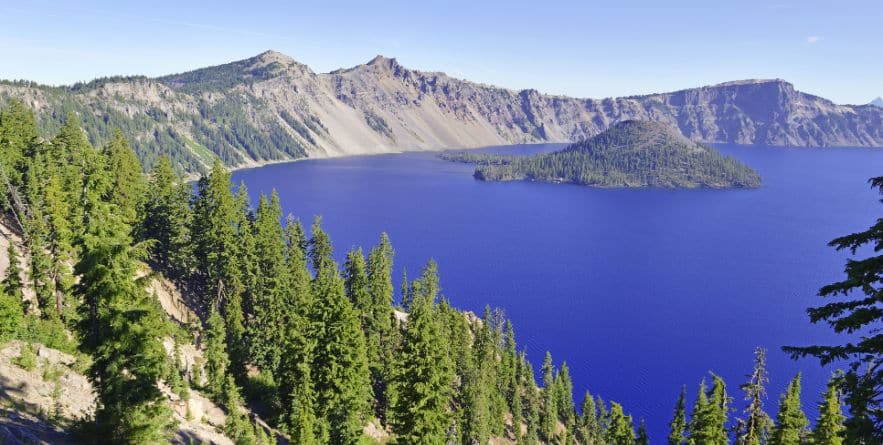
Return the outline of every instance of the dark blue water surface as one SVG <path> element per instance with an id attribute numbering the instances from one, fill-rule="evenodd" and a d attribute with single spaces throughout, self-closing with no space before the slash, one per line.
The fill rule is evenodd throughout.
<path id="1" fill-rule="evenodd" d="M 810 325 L 803 309 L 822 302 L 815 294 L 820 286 L 841 278 L 845 257 L 825 245 L 831 238 L 868 227 L 881 211 L 876 194 L 867 186 L 868 177 L 883 174 L 883 149 L 792 149 L 721 145 L 720 149 L 752 166 L 763 176 L 764 186 L 756 190 L 595 189 L 576 186 L 519 182 L 490 184 L 472 179 L 472 166 L 441 161 L 431 152 L 303 161 L 235 172 L 234 181 L 244 181 L 253 195 L 278 190 L 285 210 L 309 223 L 313 215 L 321 215 L 340 259 L 351 246 L 371 247 L 382 230 L 388 232 L 396 250 L 396 286 L 405 267 L 413 278 L 429 257 L 439 263 L 443 292 L 457 307 L 481 313 L 485 305 L 502 308 L 513 321 L 519 341 L 537 368 L 546 350 L 569 365 L 579 403 L 585 390 L 622 403 L 635 419 L 646 418 L 653 442 L 663 441 L 680 387 L 687 384 L 691 404 L 700 380 L 712 371 L 726 378 L 737 409 L 745 407 L 738 387 L 751 370 L 754 347 L 767 347 L 771 381 L 768 407 L 774 412 L 779 393 L 799 370 L 804 374 L 804 407 L 814 419 L 816 402 L 832 369 L 821 369 L 814 360 L 791 361 L 778 349 L 783 345 L 836 341 L 827 327 Z M 558 145 L 491 147 L 494 152 L 527 153 L 556 149 Z"/>

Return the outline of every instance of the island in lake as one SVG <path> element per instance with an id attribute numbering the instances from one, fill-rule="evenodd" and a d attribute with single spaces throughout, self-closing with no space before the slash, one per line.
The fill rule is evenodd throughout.
<path id="1" fill-rule="evenodd" d="M 761 178 L 753 169 L 729 156 L 725 157 L 713 148 L 689 140 L 671 128 L 656 122 L 628 120 L 614 125 L 607 130 L 589 139 L 572 144 L 560 151 L 529 156 L 452 152 L 442 153 L 441 158 L 451 161 L 477 164 L 474 178 L 486 181 L 504 181 L 523 180 L 605 187 L 755 188 L 760 186 Z"/>

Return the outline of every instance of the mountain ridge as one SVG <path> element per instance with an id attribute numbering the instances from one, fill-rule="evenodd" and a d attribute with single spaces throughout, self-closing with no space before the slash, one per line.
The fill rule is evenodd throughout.
<path id="1" fill-rule="evenodd" d="M 782 79 L 749 79 L 675 91 L 626 97 L 594 99 L 544 94 L 532 89 L 514 90 L 457 79 L 442 72 L 416 71 L 403 66 L 395 59 L 380 55 L 363 64 L 319 74 L 287 55 L 270 50 L 247 59 L 154 78 L 142 76 L 108 77 L 70 86 L 53 87 L 27 82 L 0 81 L 0 103 L 15 97 L 35 109 L 41 126 L 48 131 L 57 128 L 68 111 L 78 115 L 93 144 L 106 140 L 113 126 L 121 127 L 148 169 L 160 153 L 173 155 L 180 170 L 201 171 L 218 156 L 230 167 L 247 167 L 294 159 L 524 143 L 577 142 L 600 133 L 611 125 L 624 120 L 657 121 L 678 129 L 687 139 L 704 142 L 796 146 L 883 146 L 883 109 L 871 106 L 839 105 L 820 97 L 803 93 Z"/>

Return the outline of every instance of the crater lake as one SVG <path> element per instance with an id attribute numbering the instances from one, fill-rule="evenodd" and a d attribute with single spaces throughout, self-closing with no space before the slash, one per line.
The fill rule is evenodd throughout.
<path id="1" fill-rule="evenodd" d="M 255 204 L 258 194 L 278 190 L 285 211 L 308 223 L 319 214 L 341 264 L 348 248 L 360 246 L 368 250 L 385 230 L 396 249 L 394 283 L 397 288 L 404 270 L 413 279 L 430 257 L 438 262 L 443 294 L 454 306 L 481 314 L 486 304 L 503 310 L 514 323 L 517 338 L 537 370 L 547 350 L 570 367 L 577 404 L 586 391 L 621 403 L 637 424 L 645 417 L 652 442 L 663 442 L 681 386 L 686 384 L 691 407 L 700 381 L 714 371 L 725 378 L 735 411 L 745 406 L 739 386 L 751 371 L 754 347 L 767 348 L 770 381 L 767 409 L 774 412 L 781 392 L 798 371 L 803 372 L 803 407 L 813 421 L 819 397 L 833 368 L 823 369 L 814 359 L 791 361 L 779 347 L 841 341 L 826 325 L 810 325 L 804 309 L 824 302 L 815 294 L 821 286 L 842 278 L 846 255 L 826 246 L 832 238 L 868 228 L 880 214 L 879 197 L 866 182 L 883 168 L 883 150 L 855 148 L 783 148 L 717 145 L 717 149 L 748 164 L 763 176 L 763 185 L 757 190 L 661 189 L 600 189 L 569 185 L 522 182 L 495 183 L 473 180 L 473 166 L 444 161 L 428 152 L 299 161 L 234 172 L 232 180 L 245 182 Z M 498 153 L 527 154 L 561 149 L 561 144 L 495 147 L 480 150 Z"/>

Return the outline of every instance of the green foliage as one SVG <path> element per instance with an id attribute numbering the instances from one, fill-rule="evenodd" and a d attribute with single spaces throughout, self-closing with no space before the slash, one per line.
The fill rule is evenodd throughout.
<path id="1" fill-rule="evenodd" d="M 153 266 L 173 277 L 179 277 L 189 272 L 192 266 L 190 230 L 192 215 L 189 205 L 191 189 L 174 171 L 170 157 L 162 156 L 151 172 L 146 191 L 140 223 L 136 229 L 136 241 L 155 240 L 151 249 L 149 258 Z"/>
<path id="2" fill-rule="evenodd" d="M 746 418 L 738 421 L 736 429 L 736 443 L 740 445 L 760 445 L 765 443 L 772 425 L 772 420 L 764 410 L 764 400 L 766 396 L 765 386 L 769 382 L 766 370 L 766 351 L 762 348 L 756 348 L 755 353 L 755 360 L 754 369 L 747 382 L 740 387 L 745 393 L 745 400 L 749 402 L 745 410 Z"/>
<path id="3" fill-rule="evenodd" d="M 22 271 L 18 253 L 14 244 L 10 239 L 7 251 L 7 256 L 9 261 L 9 265 L 6 271 L 6 275 L 0 283 L 2 286 L 2 291 L 11 297 L 19 301 L 21 307 L 23 296 L 23 290 L 24 284 L 22 278 Z"/>
<path id="4" fill-rule="evenodd" d="M 556 432 L 556 425 L 558 417 L 558 403 L 554 383 L 554 365 L 552 359 L 551 353 L 547 351 L 544 360 L 542 367 L 543 383 L 543 405 L 541 423 L 541 427 L 542 437 L 549 441 L 555 440 Z"/>
<path id="5" fill-rule="evenodd" d="M 492 181 L 525 180 L 565 183 L 604 187 L 758 187 L 761 182 L 759 175 L 750 168 L 730 157 L 724 157 L 714 149 L 691 142 L 659 123 L 632 121 L 625 121 L 588 140 L 573 144 L 561 151 L 531 156 L 513 156 L 458 153 L 442 155 L 448 160 L 479 164 L 475 172 L 476 179 Z"/>
<path id="6" fill-rule="evenodd" d="M 684 445 L 687 441 L 686 433 L 687 431 L 687 423 L 685 406 L 686 402 L 686 387 L 683 387 L 675 407 L 675 411 L 674 416 L 669 425 L 670 431 L 667 441 L 667 445 Z"/>
<path id="7" fill-rule="evenodd" d="M 621 405 L 615 402 L 611 402 L 609 418 L 609 427 L 607 433 L 607 442 L 612 445 L 635 445 L 635 433 L 631 416 L 625 416 Z"/>
<path id="8" fill-rule="evenodd" d="M 845 269 L 846 277 L 843 281 L 830 284 L 820 289 L 819 296 L 836 300 L 819 307 L 807 309 L 811 323 L 824 322 L 836 332 L 848 335 L 849 339 L 845 344 L 782 348 L 796 358 L 810 356 L 818 358 L 823 365 L 842 360 L 849 361 L 849 368 L 840 380 L 845 401 L 852 416 L 846 421 L 845 439 L 847 443 L 883 443 L 883 382 L 883 332 L 878 328 L 883 321 L 883 285 L 883 255 L 879 254 L 883 246 L 883 218 L 879 218 L 868 230 L 836 238 L 828 244 L 838 250 L 849 250 L 853 256 L 867 245 L 873 248 L 873 255 L 862 259 L 848 259 Z M 870 179 L 871 185 L 883 194 L 883 176 Z"/>
<path id="9" fill-rule="evenodd" d="M 19 356 L 14 359 L 13 363 L 17 366 L 29 372 L 35 371 L 37 364 L 37 357 L 34 345 L 30 343 L 24 343 L 21 347 Z"/>
<path id="10" fill-rule="evenodd" d="M 0 291 L 0 345 L 17 335 L 24 318 L 22 307 L 22 299 L 11 296 L 4 292 Z"/>
<path id="11" fill-rule="evenodd" d="M 316 343 L 312 374 L 315 382 L 317 405 L 320 415 L 327 419 L 330 426 L 329 436 L 332 443 L 353 443 L 358 439 L 370 409 L 370 380 L 364 334 L 361 329 L 360 319 L 352 304 L 345 294 L 344 282 L 339 275 L 336 264 L 332 258 L 331 242 L 320 226 L 318 218 L 312 227 L 311 254 L 316 275 L 313 285 L 313 296 L 323 303 L 314 307 L 315 321 L 320 328 Z"/>
<path id="12" fill-rule="evenodd" d="M 206 383 L 205 387 L 209 395 L 216 401 L 220 400 L 224 395 L 230 361 L 226 351 L 226 331 L 223 320 L 217 309 L 213 309 L 207 321 L 207 327 L 205 331 L 205 350 L 204 357 L 205 361 Z"/>
<path id="13" fill-rule="evenodd" d="M 729 411 L 730 398 L 727 396 L 725 382 L 718 376 L 712 374 L 713 380 L 712 388 L 707 391 L 704 379 L 700 385 L 698 397 L 694 405 L 691 419 L 688 428 L 689 433 L 688 444 L 693 445 L 724 445 L 728 444 L 726 424 Z"/>
<path id="14" fill-rule="evenodd" d="M 146 253 L 143 246 L 133 246 L 129 235 L 130 229 L 116 213 L 112 205 L 102 202 L 97 202 L 92 205 L 88 221 L 88 230 L 83 236 L 81 257 L 75 269 L 81 278 L 76 290 L 83 301 L 81 330 L 84 348 L 95 356 L 89 375 L 98 396 L 98 407 L 95 414 L 96 426 L 106 441 L 114 443 L 156 443 L 169 440 L 174 424 L 165 397 L 157 385 L 168 367 L 168 358 L 160 339 L 166 329 L 158 303 L 145 292 L 143 280 L 136 279 L 139 261 Z"/>
<path id="15" fill-rule="evenodd" d="M 451 396 L 451 387 L 454 377 L 453 368 L 442 333 L 442 328 L 436 315 L 437 279 L 435 262 L 429 262 L 420 279 L 415 282 L 422 291 L 416 294 L 411 306 L 411 310 L 404 332 L 390 390 L 390 421 L 398 438 L 396 443 L 438 445 L 446 444 L 447 410 Z"/>
<path id="16" fill-rule="evenodd" d="M 845 428 L 843 424 L 845 417 L 842 412 L 840 400 L 840 391 L 836 375 L 829 383 L 823 399 L 819 405 L 819 416 L 815 428 L 812 433 L 812 442 L 816 445 L 840 445 L 844 443 L 843 434 Z"/>
<path id="17" fill-rule="evenodd" d="M 800 381 L 800 373 L 789 384 L 785 394 L 782 395 L 776 420 L 776 425 L 770 437 L 769 445 L 798 445 L 806 442 L 808 434 L 807 428 L 809 424 L 808 420 L 803 411 L 801 406 L 800 395 L 801 388 Z"/>

